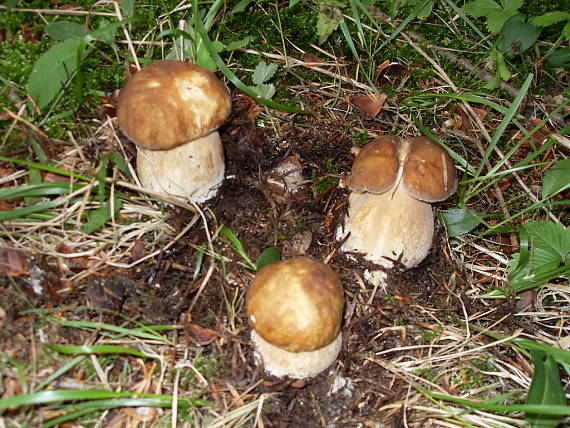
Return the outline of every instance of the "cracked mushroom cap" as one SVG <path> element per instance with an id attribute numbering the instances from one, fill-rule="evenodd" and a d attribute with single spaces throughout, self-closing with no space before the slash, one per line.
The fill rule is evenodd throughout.
<path id="1" fill-rule="evenodd" d="M 449 154 L 438 145 L 425 137 L 416 137 L 409 140 L 409 151 L 403 166 L 403 182 L 408 193 L 415 198 L 429 203 L 445 200 L 456 191 L 458 180 L 455 167 Z"/>
<path id="2" fill-rule="evenodd" d="M 435 202 L 444 200 L 456 191 L 457 183 L 457 174 L 452 160 L 446 151 L 426 137 L 418 137 L 407 139 L 391 136 L 382 136 L 367 144 L 358 154 L 353 164 L 352 173 L 348 183 L 351 190 L 379 194 L 383 193 L 394 186 L 402 177 L 403 183 L 409 195 L 424 202 Z"/>
<path id="3" fill-rule="evenodd" d="M 258 273 L 247 293 L 246 303 L 249 322 L 253 328 L 252 338 L 263 361 L 265 369 L 273 375 L 300 378 L 313 376 L 325 369 L 336 359 L 341 345 L 341 327 L 344 303 L 343 290 L 339 279 L 333 269 L 321 262 L 307 257 L 299 257 L 267 265 Z"/>
<path id="4" fill-rule="evenodd" d="M 345 240 L 342 246 L 343 251 L 357 251 L 369 260 L 386 267 L 393 267 L 395 259 L 408 268 L 415 266 L 425 258 L 431 249 L 434 230 L 434 220 L 432 208 L 429 203 L 444 200 L 456 190 L 457 176 L 452 160 L 445 150 L 425 137 L 405 139 L 392 136 L 383 136 L 372 141 L 359 152 L 354 162 L 351 176 L 348 181 L 349 188 L 353 191 L 349 197 L 349 210 L 343 226 L 338 229 L 336 238 Z"/>
<path id="5" fill-rule="evenodd" d="M 215 74 L 199 66 L 179 61 L 164 60 L 156 62 L 136 73 L 129 81 L 121 92 L 117 105 L 117 114 L 121 130 L 132 141 L 144 149 L 153 150 L 168 150 L 204 136 L 215 130 L 226 121 L 231 111 L 231 100 L 228 90 Z"/>

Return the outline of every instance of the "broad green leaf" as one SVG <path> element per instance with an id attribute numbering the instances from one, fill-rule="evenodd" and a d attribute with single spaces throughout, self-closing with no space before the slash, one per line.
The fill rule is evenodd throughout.
<path id="1" fill-rule="evenodd" d="M 224 48 L 225 51 L 231 51 L 239 49 L 244 48 L 251 42 L 252 38 L 252 37 L 248 36 L 243 39 L 232 42 L 227 44 Z"/>
<path id="2" fill-rule="evenodd" d="M 500 85 L 501 78 L 500 77 L 499 72 L 497 72 L 489 82 L 488 81 L 486 85 L 484 85 L 484 88 L 491 90 L 497 89 Z"/>
<path id="3" fill-rule="evenodd" d="M 525 15 L 517 14 L 510 18 L 504 25 L 501 30 L 501 40 L 499 44 L 499 50 L 503 53 L 508 53 L 519 54 L 527 50 L 536 42 L 541 32 L 541 28 L 535 25 L 525 22 Z"/>
<path id="4" fill-rule="evenodd" d="M 135 22 L 139 22 L 142 20 L 139 18 L 130 18 L 115 22 L 103 21 L 105 25 L 101 25 L 96 29 L 91 32 L 85 36 L 85 40 L 88 42 L 98 39 L 107 40 L 107 38 L 111 39 L 111 33 L 113 36 L 111 42 L 114 41 L 114 36 L 115 32 L 118 28 L 122 27 L 127 24 Z"/>
<path id="5" fill-rule="evenodd" d="M 233 14 L 240 13 L 244 11 L 254 0 L 240 0 L 233 8 L 230 13 Z"/>
<path id="6" fill-rule="evenodd" d="M 487 28 L 492 33 L 498 33 L 506 22 L 513 16 L 517 14 L 517 10 L 522 6 L 523 2 L 522 0 L 506 0 L 501 2 L 504 7 L 492 0 L 473 0 L 464 5 L 463 9 L 466 13 L 476 17 L 487 17 Z"/>
<path id="7" fill-rule="evenodd" d="M 480 224 L 483 223 L 481 217 L 471 210 L 465 207 L 461 208 L 457 208 L 448 210 L 441 213 L 440 215 L 446 227 L 449 237 L 453 237 L 462 235 L 468 233 Z"/>
<path id="8" fill-rule="evenodd" d="M 279 248 L 275 247 L 269 247 L 264 250 L 260 255 L 256 263 L 256 267 L 258 271 L 269 264 L 277 262 L 281 260 L 281 252 Z"/>
<path id="9" fill-rule="evenodd" d="M 298 4 L 301 1 L 299 0 L 289 0 L 289 4 L 288 7 L 291 8 Z"/>
<path id="10" fill-rule="evenodd" d="M 117 28 L 116 26 L 107 20 L 101 19 L 98 25 L 98 29 L 96 35 L 100 37 L 103 42 L 110 44 L 115 42 L 115 36 Z"/>
<path id="11" fill-rule="evenodd" d="M 545 199 L 554 195 L 566 189 L 570 188 L 570 159 L 566 159 L 559 161 L 549 168 L 549 169 L 543 177 L 542 184 L 542 198 Z"/>
<path id="12" fill-rule="evenodd" d="M 546 60 L 547 64 L 553 67 L 570 67 L 570 46 L 564 48 L 556 50 L 552 54 L 548 56 Z M 570 28 L 570 24 L 566 25 Z"/>
<path id="13" fill-rule="evenodd" d="M 40 109 L 46 107 L 61 90 L 65 87 L 66 83 L 77 68 L 78 64 L 77 59 L 77 53 L 81 46 L 83 40 L 75 39 L 69 39 L 50 48 L 47 52 L 42 55 L 34 65 L 28 81 L 28 92 L 36 101 Z"/>
<path id="14" fill-rule="evenodd" d="M 419 18 L 423 20 L 424 19 L 431 15 L 433 9 L 434 3 L 433 1 L 429 1 L 420 11 L 417 16 Z"/>
<path id="15" fill-rule="evenodd" d="M 124 159 L 118 154 L 114 152 L 111 152 L 104 156 L 109 156 L 109 158 L 112 162 L 116 164 L 119 169 L 126 177 L 126 178 L 131 179 L 132 177 L 131 172 L 128 165 Z"/>
<path id="16" fill-rule="evenodd" d="M 542 249 L 556 254 L 560 259 L 562 263 L 566 263 L 566 259 L 570 253 L 570 228 L 566 228 L 562 225 L 549 221 L 531 221 L 523 226 L 528 234 L 531 246 L 536 249 Z"/>
<path id="17" fill-rule="evenodd" d="M 274 63 L 267 64 L 266 62 L 260 61 L 255 68 L 252 74 L 252 80 L 253 84 L 258 85 L 264 84 L 274 76 L 278 68 L 278 65 Z"/>
<path id="18" fill-rule="evenodd" d="M 8 12 L 12 12 L 10 11 L 19 4 L 22 0 L 6 0 L 6 8 Z"/>
<path id="19" fill-rule="evenodd" d="M 52 38 L 56 40 L 63 41 L 70 39 L 81 39 L 85 36 L 87 32 L 87 28 L 85 25 L 73 22 L 65 21 L 55 21 L 57 22 L 50 23 L 46 25 L 45 30 L 46 34 Z"/>
<path id="20" fill-rule="evenodd" d="M 36 168 L 30 168 L 28 174 L 28 183 L 32 185 L 36 185 L 42 183 L 42 176 L 41 171 Z M 41 199 L 36 196 L 27 196 L 25 199 L 26 205 L 34 204 L 40 200 Z"/>
<path id="21" fill-rule="evenodd" d="M 535 17 L 532 22 L 535 25 L 544 27 L 552 25 L 561 22 L 565 21 L 570 20 L 570 13 L 559 11 L 552 11 L 554 12 L 549 12 L 545 14 Z"/>
<path id="22" fill-rule="evenodd" d="M 254 87 L 254 88 L 257 94 L 261 97 L 267 99 L 271 99 L 275 93 L 276 90 L 274 85 L 272 84 L 259 84 Z"/>
<path id="23" fill-rule="evenodd" d="M 120 9 L 123 16 L 123 17 L 127 18 L 131 18 L 133 15 L 135 3 L 135 0 L 122 0 L 120 3 Z"/>
<path id="24" fill-rule="evenodd" d="M 480 17 L 487 16 L 497 10 L 500 10 L 501 8 L 499 4 L 492 0 L 473 0 L 466 3 L 463 7 L 464 12 L 475 17 Z"/>
<path id="25" fill-rule="evenodd" d="M 565 393 L 562 387 L 557 364 L 552 357 L 548 355 L 542 350 L 532 350 L 531 355 L 534 365 L 534 371 L 526 402 L 527 404 L 550 405 L 566 405 L 566 400 Z M 526 412 L 525 419 L 529 422 L 533 428 L 555 428 L 561 419 L 560 415 L 549 415 L 538 412 Z"/>
<path id="26" fill-rule="evenodd" d="M 196 63 L 197 64 L 213 72 L 217 71 L 217 67 L 215 62 L 207 50 L 202 46 L 198 51 L 197 55 L 195 59 Z M 215 41 L 211 43 L 217 54 L 218 53 L 224 51 L 224 45 L 219 41 Z"/>
<path id="27" fill-rule="evenodd" d="M 503 54 L 497 51 L 496 50 L 497 54 L 496 59 L 496 63 L 498 74 L 501 79 L 505 81 L 507 81 L 510 79 L 511 75 L 504 58 Z"/>
<path id="28" fill-rule="evenodd" d="M 518 13 L 516 10 L 506 9 L 508 10 L 501 10 L 495 11 L 491 13 L 487 16 L 487 26 L 488 30 L 492 33 L 499 33 L 507 21 Z"/>
<path id="29" fill-rule="evenodd" d="M 336 2 L 330 1 L 323 1 L 320 5 L 317 21 L 317 33 L 319 40 L 319 44 L 323 44 L 328 38 L 338 27 L 340 23 L 344 21 L 342 12 Z"/>
<path id="30" fill-rule="evenodd" d="M 520 231 L 520 253 L 515 254 L 509 264 L 508 274 L 509 282 L 514 292 L 518 292 L 536 287 L 553 279 L 570 273 L 570 228 L 548 221 L 535 221 L 525 224 Z M 505 294 L 500 290 L 496 290 L 485 297 L 498 297 Z"/>

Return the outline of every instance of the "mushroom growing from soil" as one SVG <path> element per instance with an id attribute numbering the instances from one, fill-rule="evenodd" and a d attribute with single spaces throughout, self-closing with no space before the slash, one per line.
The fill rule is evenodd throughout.
<path id="1" fill-rule="evenodd" d="M 337 232 L 337 238 L 342 239 L 350 234 L 342 246 L 343 251 L 352 251 L 361 253 L 366 259 L 387 268 L 393 267 L 396 260 L 408 268 L 418 265 L 427 255 L 431 249 L 434 230 L 434 216 L 430 203 L 444 200 L 456 191 L 457 183 L 457 175 L 452 160 L 445 150 L 425 137 L 418 137 L 406 139 L 393 136 L 383 136 L 374 140 L 363 148 L 357 155 L 353 164 L 352 173 L 347 183 L 352 192 L 349 197 L 349 209 L 344 224 Z"/>
<path id="2" fill-rule="evenodd" d="M 344 302 L 343 289 L 335 271 L 326 264 L 308 257 L 297 257 L 267 265 L 258 272 L 247 294 L 246 303 L 249 322 L 252 327 L 251 337 L 257 352 L 262 359 L 264 368 L 269 374 L 279 377 L 286 376 L 299 379 L 315 376 L 331 365 L 338 355 L 342 343 L 341 330 Z"/>
<path id="3" fill-rule="evenodd" d="M 164 193 L 181 198 L 188 198 L 199 204 L 214 196 L 223 179 L 225 170 L 223 148 L 217 129 L 225 122 L 231 111 L 231 98 L 225 85 L 211 72 L 199 66 L 179 61 L 157 61 L 136 73 L 122 90 L 117 103 L 117 114 L 121 131 L 138 146 L 137 169 L 142 186 L 147 189 Z"/>

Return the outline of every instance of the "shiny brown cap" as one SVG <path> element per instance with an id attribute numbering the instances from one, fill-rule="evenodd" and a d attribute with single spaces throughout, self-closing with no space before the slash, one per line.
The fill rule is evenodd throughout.
<path id="1" fill-rule="evenodd" d="M 144 68 L 132 77 L 121 92 L 117 106 L 117 114 L 121 129 L 130 140 L 147 150 L 168 150 L 208 134 L 224 123 L 231 111 L 231 100 L 228 90 L 215 74 L 199 66 L 178 61 L 158 61 Z"/>
<path id="2" fill-rule="evenodd" d="M 455 167 L 451 158 L 445 150 L 435 143 L 425 137 L 409 138 L 409 152 L 403 166 L 403 182 L 408 193 L 415 198 L 427 202 L 435 202 L 444 200 L 454 193 L 457 187 L 457 176 Z"/>
<path id="3" fill-rule="evenodd" d="M 348 181 L 348 185 L 351 190 L 379 194 L 384 192 L 393 186 L 398 176 L 399 166 L 399 152 L 400 138 L 395 136 L 383 136 L 375 139 L 360 150 L 354 161 L 351 176 Z"/>
<path id="4" fill-rule="evenodd" d="M 334 341 L 340 333 L 344 302 L 343 290 L 339 279 L 334 270 L 320 261 L 306 257 L 298 257 L 267 265 L 258 272 L 247 294 L 246 303 L 249 322 L 253 328 L 264 340 L 289 352 L 305 352 L 312 351 L 325 347 Z"/>

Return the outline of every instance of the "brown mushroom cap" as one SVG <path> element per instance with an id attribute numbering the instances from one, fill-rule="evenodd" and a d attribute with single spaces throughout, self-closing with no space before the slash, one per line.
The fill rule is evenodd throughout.
<path id="1" fill-rule="evenodd" d="M 199 66 L 178 61 L 167 61 L 156 62 L 136 73 L 129 81 L 121 92 L 117 106 L 117 114 L 122 131 L 131 141 L 148 150 L 168 150 L 206 135 L 224 123 L 231 111 L 231 100 L 228 90 L 217 78 L 215 74 Z"/>
<path id="2" fill-rule="evenodd" d="M 319 261 L 306 257 L 298 257 L 268 265 L 259 271 L 247 293 L 246 302 L 249 322 L 258 334 L 267 342 L 292 353 L 314 351 L 329 345 L 338 338 L 341 326 L 344 302 L 343 291 L 340 281 L 333 269 Z"/>
<path id="3" fill-rule="evenodd" d="M 351 190 L 379 194 L 388 190 L 399 180 L 400 167 L 403 178 L 403 182 L 407 192 L 416 199 L 427 202 L 434 202 L 444 200 L 456 191 L 457 183 L 457 174 L 452 160 L 446 151 L 426 137 L 418 137 L 407 139 L 391 136 L 382 136 L 367 144 L 358 154 L 353 164 L 352 173 L 348 182 Z"/>
<path id="4" fill-rule="evenodd" d="M 398 157 L 399 147 L 401 138 L 393 136 L 383 136 L 375 139 L 360 150 L 353 163 L 352 173 L 348 184 L 351 190 L 378 194 L 384 192 L 393 186 L 397 179 L 400 166 Z"/>
<path id="5" fill-rule="evenodd" d="M 420 200 L 427 202 L 433 202 L 442 201 L 454 193 L 457 187 L 457 174 L 452 160 L 448 153 L 435 143 L 425 137 L 418 137 L 409 139 L 410 145 L 409 152 L 403 167 L 403 179 L 407 192 L 412 196 Z"/>

